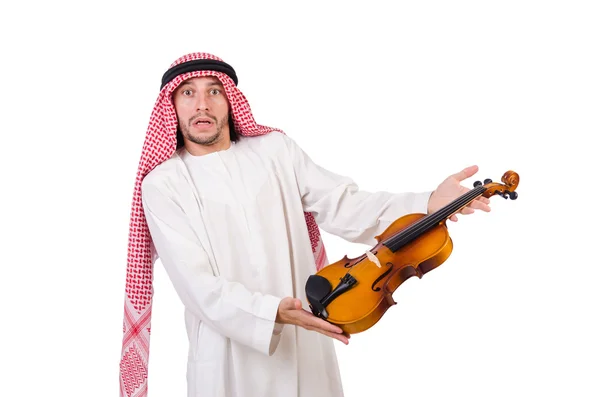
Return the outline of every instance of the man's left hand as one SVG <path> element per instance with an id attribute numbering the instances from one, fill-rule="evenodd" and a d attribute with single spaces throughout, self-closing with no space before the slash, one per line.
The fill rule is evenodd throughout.
<path id="1" fill-rule="evenodd" d="M 474 165 L 464 169 L 461 171 L 450 176 L 443 181 L 431 195 L 428 204 L 428 213 L 432 213 L 440 209 L 464 194 L 470 191 L 470 189 L 461 185 L 462 181 L 474 175 L 478 170 L 478 166 Z M 489 205 L 490 199 L 480 196 L 469 204 L 461 209 L 460 213 L 465 215 L 474 213 L 476 209 L 488 212 L 492 211 Z M 459 221 L 455 213 L 449 219 L 454 222 Z"/>

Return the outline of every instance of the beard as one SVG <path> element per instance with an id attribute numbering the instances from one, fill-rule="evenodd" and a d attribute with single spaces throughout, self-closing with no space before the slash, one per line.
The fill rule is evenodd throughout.
<path id="1" fill-rule="evenodd" d="M 216 127 L 216 132 L 209 136 L 195 136 L 190 133 L 190 127 L 193 122 L 192 120 L 198 116 L 191 118 L 187 125 L 183 125 L 183 123 L 180 123 L 180 128 L 183 136 L 190 141 L 197 144 L 205 146 L 210 146 L 215 144 L 221 141 L 223 133 L 225 126 L 229 127 L 228 120 L 228 114 L 218 121 L 215 117 L 209 116 L 205 116 L 212 119 Z"/>

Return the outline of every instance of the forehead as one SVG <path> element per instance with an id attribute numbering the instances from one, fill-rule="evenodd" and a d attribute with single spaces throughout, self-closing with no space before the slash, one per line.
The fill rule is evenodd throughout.
<path id="1" fill-rule="evenodd" d="M 179 87 L 189 86 L 200 87 L 214 86 L 215 85 L 222 86 L 222 85 L 219 79 L 213 76 L 203 76 L 201 77 L 195 77 L 185 80 L 181 83 Z"/>

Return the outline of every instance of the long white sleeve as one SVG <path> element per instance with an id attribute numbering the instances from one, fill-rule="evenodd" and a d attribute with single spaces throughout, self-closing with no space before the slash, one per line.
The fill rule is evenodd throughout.
<path id="1" fill-rule="evenodd" d="M 206 324 L 225 336 L 267 355 L 273 354 L 279 342 L 281 325 L 274 323 L 281 298 L 248 290 L 244 285 L 213 275 L 208 257 L 192 227 L 189 219 L 175 200 L 165 190 L 146 181 L 142 184 L 142 200 L 146 218 L 155 248 L 178 295 L 186 308 L 192 311 Z"/>
<path id="2" fill-rule="evenodd" d="M 348 241 L 372 245 L 376 242 L 374 237 L 381 233 L 397 219 L 402 216 L 411 213 L 426 213 L 428 201 L 432 192 L 415 192 L 394 193 L 382 191 L 370 192 L 360 190 L 354 181 L 347 177 L 336 174 L 314 163 L 308 155 L 290 138 L 285 139 L 293 161 L 298 185 L 305 211 L 313 213 L 316 223 L 324 230 Z"/>

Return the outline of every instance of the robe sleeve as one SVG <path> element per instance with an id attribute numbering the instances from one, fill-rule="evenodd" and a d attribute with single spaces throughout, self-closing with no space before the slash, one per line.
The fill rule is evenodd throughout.
<path id="1" fill-rule="evenodd" d="M 142 187 L 142 200 L 145 216 L 156 251 L 179 297 L 186 308 L 194 313 L 206 324 L 225 336 L 267 355 L 272 355 L 278 346 L 283 325 L 275 322 L 276 316 L 281 298 L 248 290 L 244 285 L 224 279 L 222 276 L 215 276 L 211 270 L 208 256 L 182 208 L 170 197 L 166 191 L 144 180 Z"/>
<path id="2" fill-rule="evenodd" d="M 352 242 L 374 245 L 377 241 L 373 238 L 380 234 L 398 218 L 409 213 L 427 213 L 428 200 L 433 191 L 421 192 L 402 192 L 396 193 L 384 191 L 368 192 L 360 189 L 351 178 L 331 172 L 317 164 L 290 138 L 286 136 L 285 138 L 295 170 L 298 187 L 304 210 L 312 213 L 318 226 L 327 232 Z"/>

